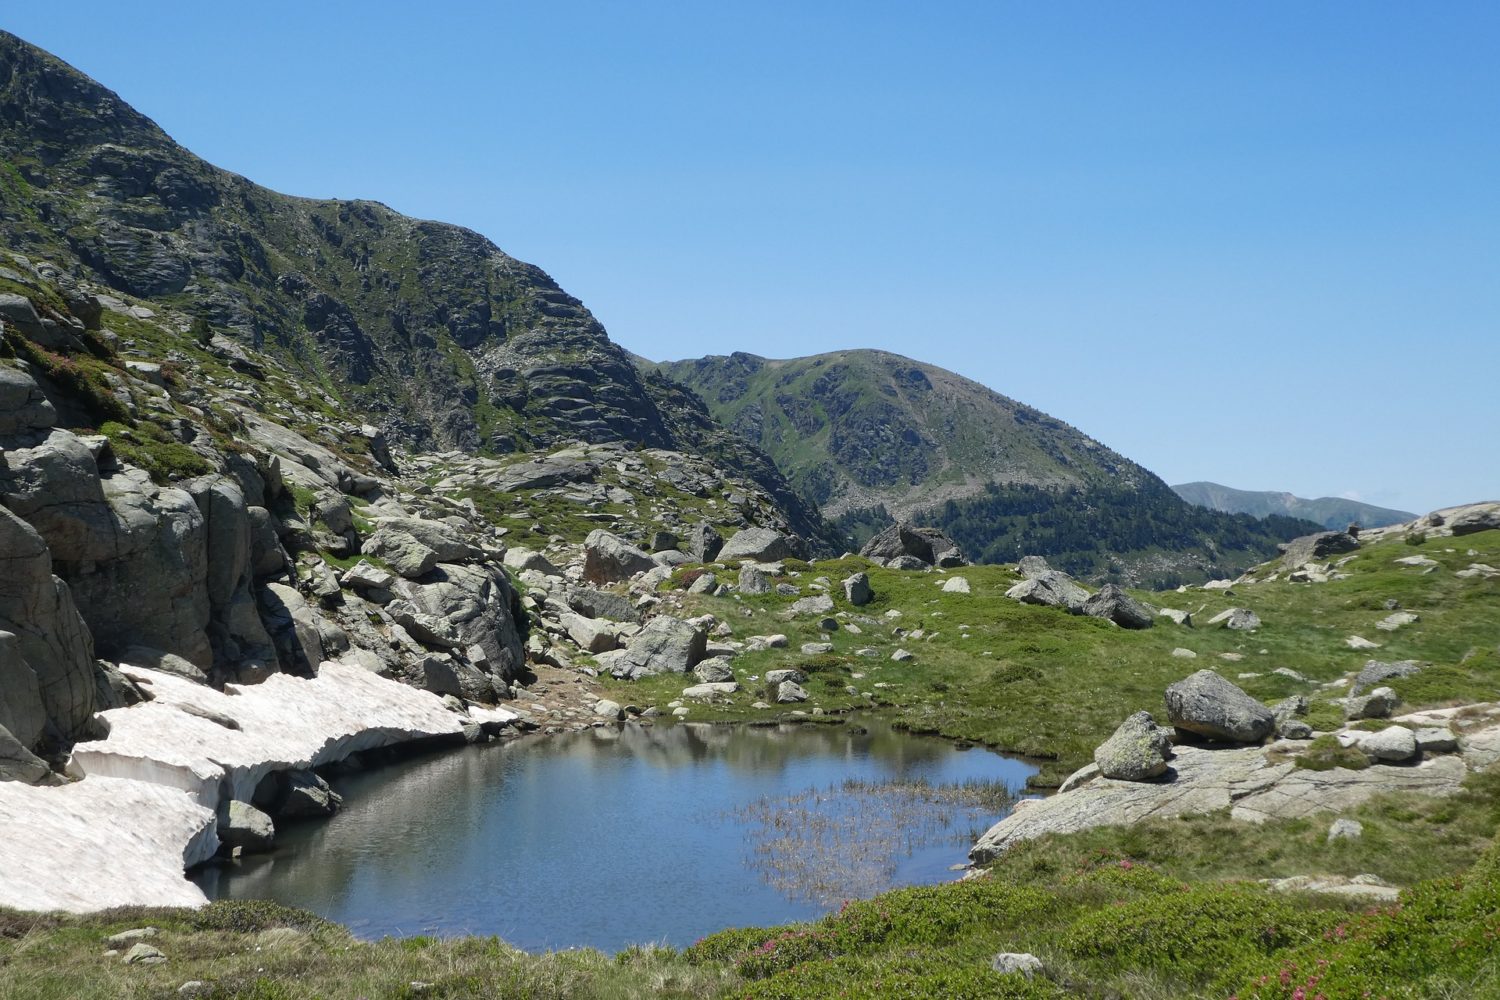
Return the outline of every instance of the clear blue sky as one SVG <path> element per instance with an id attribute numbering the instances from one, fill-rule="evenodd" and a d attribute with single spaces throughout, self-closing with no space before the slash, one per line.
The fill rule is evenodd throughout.
<path id="1" fill-rule="evenodd" d="M 37 3 L 7 6 L 0 23 L 99 78 L 203 157 L 288 194 L 375 198 L 407 213 L 465 224 L 548 271 L 595 312 L 622 345 L 657 360 L 742 350 L 785 357 L 850 347 L 879 347 L 945 366 L 1064 419 L 1174 482 L 1196 478 L 1312 496 L 1342 494 L 1416 510 L 1500 495 L 1500 4 L 1351 2 L 1161 3 L 641 3 Z"/>

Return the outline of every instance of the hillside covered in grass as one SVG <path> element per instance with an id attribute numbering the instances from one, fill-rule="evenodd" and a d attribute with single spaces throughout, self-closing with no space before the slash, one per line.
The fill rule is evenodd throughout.
<path id="1" fill-rule="evenodd" d="M 1233 574 L 1275 553 L 1276 544 L 1315 529 L 1311 523 L 1283 516 L 1263 520 L 1197 508 L 1182 500 L 1154 474 L 1056 418 L 944 369 L 883 351 L 853 350 L 786 360 L 771 360 L 742 352 L 642 367 L 663 373 L 698 392 L 718 420 L 772 457 L 798 492 L 860 544 L 895 519 L 915 519 L 943 527 L 976 562 L 1012 562 L 1027 554 L 1042 554 L 1074 574 L 1155 587 Z"/>

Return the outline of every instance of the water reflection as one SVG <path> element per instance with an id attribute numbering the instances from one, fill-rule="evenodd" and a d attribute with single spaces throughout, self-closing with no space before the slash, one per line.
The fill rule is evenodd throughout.
<path id="1" fill-rule="evenodd" d="M 753 823 L 734 814 L 764 797 L 785 796 L 846 781 L 921 780 L 936 784 L 970 780 L 1001 781 L 1018 792 L 1033 768 L 983 750 L 959 752 L 946 742 L 899 733 L 883 726 L 792 726 L 756 728 L 682 724 L 656 727 L 611 727 L 500 746 L 470 748 L 341 779 L 346 807 L 334 820 L 286 828 L 277 853 L 198 875 L 211 897 L 273 898 L 347 923 L 360 935 L 492 933 L 528 950 L 585 945 L 611 950 L 652 939 L 682 945 L 725 926 L 777 923 L 816 916 L 823 908 L 778 891 L 745 862 Z M 918 848 L 893 866 L 894 884 L 941 881 L 966 848 L 952 842 Z"/>

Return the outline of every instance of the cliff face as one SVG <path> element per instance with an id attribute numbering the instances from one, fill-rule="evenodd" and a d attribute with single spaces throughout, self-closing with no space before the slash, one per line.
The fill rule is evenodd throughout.
<path id="1" fill-rule="evenodd" d="M 783 503 L 796 529 L 821 547 L 833 548 L 838 540 L 757 450 L 719 431 L 700 403 L 683 393 L 645 379 L 594 316 L 539 268 L 509 256 L 480 235 L 462 227 L 407 218 L 376 202 L 302 199 L 279 194 L 198 159 L 105 87 L 14 36 L 0 31 L 0 237 L 12 249 L 47 260 L 70 279 L 99 282 L 118 292 L 178 310 L 210 331 L 271 354 L 310 381 L 322 384 L 393 439 L 416 447 L 500 454 L 552 447 L 564 441 L 611 442 L 701 452 L 754 478 Z"/>

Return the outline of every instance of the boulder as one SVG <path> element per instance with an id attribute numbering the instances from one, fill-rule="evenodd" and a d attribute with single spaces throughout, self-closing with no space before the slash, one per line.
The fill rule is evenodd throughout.
<path id="1" fill-rule="evenodd" d="M 1287 568 L 1295 569 L 1309 562 L 1324 561 L 1335 555 L 1353 551 L 1360 546 L 1356 536 L 1347 531 L 1326 531 L 1296 538 L 1279 546 L 1283 554 L 1282 561 Z"/>
<path id="2" fill-rule="evenodd" d="M 344 586 L 363 591 L 374 590 L 389 590 L 396 584 L 397 578 L 395 574 L 375 566 L 366 560 L 362 559 L 341 576 L 340 583 Z"/>
<path id="3" fill-rule="evenodd" d="M 907 558 L 918 560 L 924 566 L 942 565 L 946 568 L 965 564 L 958 546 L 939 529 L 913 526 L 898 522 L 871 538 L 859 552 L 863 557 L 880 560 L 889 566 L 892 560 Z"/>
<path id="4" fill-rule="evenodd" d="M 790 680 L 785 680 L 776 685 L 776 694 L 775 699 L 777 703 L 785 704 L 805 702 L 808 698 L 808 693 L 798 684 Z"/>
<path id="5" fill-rule="evenodd" d="M 92 637 L 65 582 L 52 574 L 52 561 L 48 546 L 35 528 L 0 506 L 0 722 L 25 749 L 35 749 L 49 725 L 66 740 L 82 734 L 94 713 L 97 688 Z"/>
<path id="6" fill-rule="evenodd" d="M 561 576 L 561 572 L 544 554 L 522 547 L 514 547 L 507 550 L 503 559 L 503 564 L 518 573 L 531 570 L 550 577 Z"/>
<path id="7" fill-rule="evenodd" d="M 1372 659 L 1367 661 L 1356 677 L 1349 691 L 1349 697 L 1357 696 L 1387 680 L 1409 677 L 1421 671 L 1423 665 L 1416 661 L 1410 660 L 1387 662 Z"/>
<path id="8" fill-rule="evenodd" d="M 511 679 L 519 670 L 524 660 L 523 642 L 516 622 L 521 613 L 519 599 L 503 571 L 490 565 L 461 565 L 442 563 L 420 581 L 403 580 L 398 584 L 397 592 L 423 613 L 446 622 L 462 647 L 480 646 L 489 664 L 489 673 L 498 679 Z"/>
<path id="9" fill-rule="evenodd" d="M 559 623 L 567 632 L 570 638 L 584 651 L 590 653 L 599 653 L 614 649 L 619 645 L 618 635 L 612 624 L 600 619 L 589 618 L 578 614 L 564 614 L 559 619 Z"/>
<path id="10" fill-rule="evenodd" d="M 868 574 L 862 572 L 858 572 L 846 578 L 843 582 L 843 586 L 846 598 L 851 605 L 858 607 L 869 603 L 873 598 L 874 594 L 869 582 Z"/>
<path id="11" fill-rule="evenodd" d="M 1329 828 L 1326 838 L 1326 843 L 1332 843 L 1338 840 L 1349 839 L 1357 839 L 1361 837 L 1363 832 L 1363 825 L 1356 820 L 1341 818 L 1334 821 Z"/>
<path id="12" fill-rule="evenodd" d="M 641 612 L 632 601 L 625 597 L 606 591 L 585 587 L 574 587 L 569 590 L 566 597 L 566 604 L 576 612 L 589 618 L 604 619 L 617 622 L 640 622 Z"/>
<path id="13" fill-rule="evenodd" d="M 1029 953 L 998 953 L 991 960 L 991 970 L 1001 974 L 1018 974 L 1024 976 L 1028 980 L 1044 973 L 1044 965 L 1038 957 Z"/>
<path id="14" fill-rule="evenodd" d="M 270 816 L 245 801 L 229 800 L 219 807 L 217 830 L 219 838 L 224 845 L 231 848 L 238 847 L 247 853 L 269 851 L 273 846 L 275 831 L 274 823 Z"/>
<path id="15" fill-rule="evenodd" d="M 776 686 L 786 681 L 790 681 L 799 685 L 807 683 L 807 675 L 801 670 L 793 668 L 781 668 L 767 671 L 764 676 L 765 683 L 770 686 Z"/>
<path id="16" fill-rule="evenodd" d="M 654 531 L 648 546 L 652 552 L 658 553 L 677 549 L 680 541 L 679 536 L 673 532 L 662 529 Z"/>
<path id="17" fill-rule="evenodd" d="M 342 797 L 331 789 L 324 779 L 311 770 L 296 770 L 283 773 L 281 787 L 275 812 L 277 816 L 292 818 L 317 817 L 333 815 L 342 805 Z"/>
<path id="18" fill-rule="evenodd" d="M 1236 686 L 1211 670 L 1201 670 L 1166 688 L 1165 699 L 1170 723 L 1180 731 L 1213 740 L 1237 743 L 1258 743 L 1273 732 L 1277 721 L 1269 709 Z"/>
<path id="19" fill-rule="evenodd" d="M 971 588 L 969 582 L 966 578 L 954 576 L 948 579 L 944 582 L 941 588 L 944 592 L 953 593 L 967 594 L 971 593 Z"/>
<path id="20" fill-rule="evenodd" d="M 1364 695 L 1346 698 L 1344 703 L 1346 719 L 1352 720 L 1388 718 L 1392 712 L 1400 703 L 1400 699 L 1394 690 L 1388 687 L 1380 687 Z"/>
<path id="21" fill-rule="evenodd" d="M 1461 536 L 1488 530 L 1500 530 L 1500 504 L 1471 504 L 1447 518 L 1447 523 L 1454 536 Z"/>
<path id="22" fill-rule="evenodd" d="M 1100 774 L 1107 778 L 1130 781 L 1142 781 L 1157 777 L 1166 772 L 1173 744 L 1167 732 L 1158 726 L 1149 712 L 1140 711 L 1127 718 L 1109 739 L 1096 749 L 1094 759 Z"/>
<path id="23" fill-rule="evenodd" d="M 34 380 L 27 372 L 0 364 L 0 438 L 53 427 L 57 419 L 57 413 L 52 403 L 48 400 Z"/>
<path id="24" fill-rule="evenodd" d="M 1107 619 L 1126 629 L 1143 629 L 1153 627 L 1154 617 L 1150 609 L 1127 594 L 1115 584 L 1106 584 L 1083 604 L 1081 610 L 1084 615 Z"/>
<path id="25" fill-rule="evenodd" d="M 0 726 L 0 781 L 17 781 L 27 784 L 55 783 L 53 773 L 46 763 L 35 755 L 3 726 Z"/>
<path id="26" fill-rule="evenodd" d="M 683 697 L 699 699 L 710 699 L 735 693 L 739 690 L 739 685 L 731 680 L 723 682 L 706 682 L 684 688 L 681 693 Z"/>
<path id="27" fill-rule="evenodd" d="M 1043 556 L 1029 555 L 1021 558 L 1017 566 L 1017 571 L 1023 579 L 1031 580 L 1038 579 L 1053 571 Z"/>
<path id="28" fill-rule="evenodd" d="M 629 639 L 626 649 L 622 653 L 614 654 L 610 664 L 610 671 L 617 679 L 631 679 L 663 673 L 687 673 L 705 656 L 707 635 L 703 627 L 662 614 L 648 621 L 639 633 Z"/>
<path id="29" fill-rule="evenodd" d="M 285 672 L 301 676 L 313 676 L 324 657 L 322 638 L 318 628 L 318 617 L 296 589 L 273 581 L 261 587 L 259 594 L 260 617 L 274 645 L 281 668 Z"/>
<path id="30" fill-rule="evenodd" d="M 482 556 L 481 550 L 465 541 L 455 528 L 441 521 L 411 518 L 382 518 L 373 534 L 363 542 L 363 550 L 386 561 L 401 576 L 410 579 L 420 578 L 439 562 L 454 563 L 477 559 Z"/>
<path id="31" fill-rule="evenodd" d="M 1407 761 L 1419 755 L 1420 751 L 1413 731 L 1404 727 L 1394 725 L 1378 732 L 1359 732 L 1357 736 L 1357 745 L 1360 750 L 1377 760 L 1395 762 Z"/>
<path id="32" fill-rule="evenodd" d="M 713 572 L 704 572 L 694 579 L 688 588 L 688 594 L 701 595 L 712 594 L 718 589 L 718 577 Z"/>
<path id="33" fill-rule="evenodd" d="M 496 700 L 495 687 L 490 677 L 474 665 L 446 656 L 429 655 L 422 658 L 421 664 L 423 688 L 439 695 L 452 695 L 470 702 L 493 704 Z"/>
<path id="34" fill-rule="evenodd" d="M 702 660 L 693 667 L 692 674 L 702 683 L 719 683 L 732 681 L 734 677 L 730 661 L 727 657 L 717 656 Z"/>
<path id="35" fill-rule="evenodd" d="M 681 549 L 696 561 L 705 563 L 715 561 L 718 557 L 724 545 L 724 540 L 713 526 L 706 522 L 700 522 L 689 529 L 680 544 Z"/>
<path id="36" fill-rule="evenodd" d="M 1208 625 L 1215 625 L 1232 630 L 1247 631 L 1259 628 L 1262 624 L 1260 618 L 1252 611 L 1246 608 L 1236 607 L 1222 611 L 1208 620 Z"/>
<path id="37" fill-rule="evenodd" d="M 1077 584 L 1067 574 L 1053 570 L 1049 570 L 1040 576 L 1024 580 L 1007 590 L 1006 596 L 1023 603 L 1063 608 L 1074 613 L 1080 612 L 1090 596 L 1087 590 Z"/>
<path id="38" fill-rule="evenodd" d="M 747 595 L 763 595 L 771 592 L 773 588 L 766 574 L 754 565 L 746 564 L 741 567 L 738 582 L 738 588 L 741 593 Z"/>
<path id="39" fill-rule="evenodd" d="M 596 529 L 587 536 L 584 545 L 584 561 L 583 577 L 588 583 L 605 584 L 626 580 L 656 568 L 657 564 L 650 555 L 619 537 L 602 529 Z"/>
<path id="40" fill-rule="evenodd" d="M 792 543 L 785 535 L 768 528 L 752 527 L 740 530 L 725 544 L 718 554 L 718 561 L 729 563 L 744 560 L 767 562 L 794 557 L 798 554 Z"/>
<path id="41" fill-rule="evenodd" d="M 823 614 L 833 611 L 834 603 L 832 597 L 826 594 L 818 594 L 802 598 L 792 603 L 790 611 L 795 615 L 802 615 Z"/>
<path id="42" fill-rule="evenodd" d="M 595 703 L 592 710 L 595 715 L 603 718 L 617 721 L 622 719 L 624 715 L 624 708 L 617 702 L 607 699 L 601 699 Z"/>

